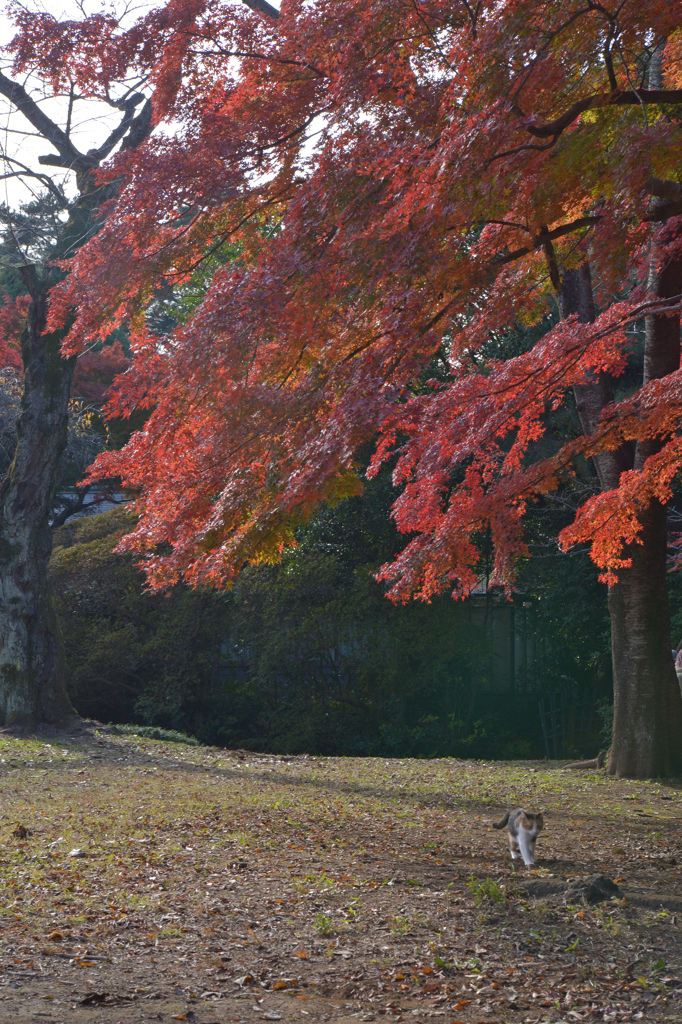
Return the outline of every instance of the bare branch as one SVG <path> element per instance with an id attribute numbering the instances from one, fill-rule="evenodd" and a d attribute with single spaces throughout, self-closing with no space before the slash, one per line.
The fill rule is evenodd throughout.
<path id="1" fill-rule="evenodd" d="M 67 138 L 70 138 L 71 128 L 71 121 L 72 117 L 75 94 L 74 88 L 72 83 L 69 94 L 67 117 L 66 122 L 65 134 Z"/>
<path id="2" fill-rule="evenodd" d="M 14 177 L 31 177 L 36 179 L 42 183 L 58 200 L 60 205 L 63 209 L 67 209 L 69 204 L 61 191 L 48 175 L 44 175 L 31 169 L 20 161 L 3 153 L 0 156 L 0 161 L 17 166 L 21 170 L 0 175 L 0 180 L 4 180 Z"/>
<path id="3" fill-rule="evenodd" d="M 274 20 L 278 20 L 280 16 L 279 11 L 265 0 L 241 0 L 244 4 L 255 12 L 262 14 Z"/>
<path id="4" fill-rule="evenodd" d="M 121 151 L 129 149 L 134 149 L 138 147 L 150 133 L 152 128 L 152 103 L 150 98 L 148 98 L 137 115 L 130 123 L 128 134 L 123 139 L 121 146 Z"/>
<path id="5" fill-rule="evenodd" d="M 111 133 L 106 141 L 97 149 L 88 152 L 88 157 L 98 164 L 110 154 L 114 148 L 130 129 L 135 119 L 135 107 L 145 99 L 144 94 L 139 92 L 132 95 L 120 105 L 125 112 L 121 122 Z"/>
<path id="6" fill-rule="evenodd" d="M 47 116 L 22 85 L 14 82 L 8 78 L 0 71 L 0 94 L 10 101 L 36 129 L 44 140 L 53 145 L 59 154 L 61 161 L 59 165 L 71 169 L 83 171 L 91 169 L 86 165 L 86 159 L 75 147 L 64 131 Z M 54 162 L 39 158 L 41 163 Z"/>

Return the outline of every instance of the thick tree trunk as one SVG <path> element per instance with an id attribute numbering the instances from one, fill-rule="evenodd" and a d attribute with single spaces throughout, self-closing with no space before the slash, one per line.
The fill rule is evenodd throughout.
<path id="1" fill-rule="evenodd" d="M 614 689 L 613 739 L 607 770 L 616 776 L 644 778 L 682 773 L 682 702 L 672 660 L 666 577 L 666 508 L 655 501 L 641 513 L 641 544 L 632 544 L 626 555 L 632 559 L 632 566 L 619 572 L 618 583 L 609 589 Z M 648 321 L 643 382 L 666 375 L 679 367 L 681 338 L 678 318 L 656 317 Z M 639 467 L 662 443 L 657 440 L 600 454 L 594 461 L 602 490 L 617 488 L 622 471 Z M 594 319 L 594 304 L 588 263 L 565 273 L 562 283 L 562 315 L 577 313 L 585 323 Z M 583 429 L 588 435 L 595 430 L 600 414 L 612 398 L 610 382 L 603 376 L 573 389 Z M 652 282 L 655 292 L 662 297 L 682 292 L 682 273 L 671 263 Z"/>
<path id="2" fill-rule="evenodd" d="M 682 774 L 682 701 L 671 655 L 670 625 L 666 581 L 666 508 L 655 501 L 641 517 L 643 544 L 633 544 L 627 552 L 632 561 L 631 567 L 620 572 L 617 584 L 609 588 L 609 608 L 611 620 L 614 691 L 613 740 L 608 762 L 608 771 L 619 777 L 646 778 Z"/>
<path id="3" fill-rule="evenodd" d="M 69 395 L 75 361 L 61 358 L 59 335 L 44 334 L 48 286 L 39 282 L 28 268 L 25 275 L 32 298 L 28 322 L 22 341 L 25 382 L 22 410 L 17 429 L 17 445 L 13 462 L 0 491 L 0 723 L 6 725 L 27 725 L 42 722 L 59 723 L 73 714 L 60 667 L 58 635 L 50 590 L 48 568 L 52 545 L 49 517 L 54 497 L 58 463 L 66 444 Z"/>
<path id="4" fill-rule="evenodd" d="M 620 777 L 646 777 L 682 774 L 682 700 L 671 654 L 670 622 L 666 582 L 666 508 L 654 501 L 640 517 L 642 524 L 641 545 L 632 545 L 627 553 L 632 560 L 631 568 L 620 571 L 618 583 L 609 590 L 609 606 L 611 614 L 614 679 L 614 711 L 613 742 L 609 757 L 608 771 Z M 643 383 L 663 377 L 680 369 L 680 320 L 678 315 L 648 317 L 646 324 Z M 649 277 L 650 290 L 660 298 L 670 298 L 682 292 L 682 259 L 678 255 Z M 633 467 L 640 470 L 647 459 L 662 448 L 663 438 L 638 442 Z"/>

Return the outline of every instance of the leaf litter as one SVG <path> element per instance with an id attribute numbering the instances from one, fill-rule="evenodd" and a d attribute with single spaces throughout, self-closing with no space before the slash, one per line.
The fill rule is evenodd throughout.
<path id="1" fill-rule="evenodd" d="M 90 723 L 80 732 L 55 739 L 0 737 L 0 1020 L 103 1024 L 182 1019 L 200 1024 L 245 1024 L 252 1021 L 422 1021 L 443 1018 L 443 1024 L 678 1021 L 682 1018 L 680 784 L 615 780 L 598 771 L 577 775 L 556 763 L 277 756 L 142 740 Z M 504 807 L 518 804 L 548 814 L 535 869 L 512 869 L 503 835 L 490 829 Z"/>

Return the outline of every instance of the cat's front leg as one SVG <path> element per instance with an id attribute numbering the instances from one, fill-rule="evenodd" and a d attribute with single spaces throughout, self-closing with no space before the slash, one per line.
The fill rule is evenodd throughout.
<path id="1" fill-rule="evenodd" d="M 522 827 L 519 830 L 518 843 L 525 866 L 535 866 L 534 849 L 534 845 L 532 837 L 528 835 L 527 830 Z"/>

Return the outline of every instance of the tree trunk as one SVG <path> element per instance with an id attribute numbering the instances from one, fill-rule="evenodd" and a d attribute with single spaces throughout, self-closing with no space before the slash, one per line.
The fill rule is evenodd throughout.
<path id="1" fill-rule="evenodd" d="M 631 568 L 620 571 L 618 582 L 609 592 L 614 680 L 614 707 L 613 740 L 607 770 L 616 776 L 641 778 L 682 774 L 682 699 L 671 655 L 670 622 L 666 581 L 666 508 L 654 501 L 640 517 L 642 524 L 641 545 L 632 545 L 627 553 L 632 560 Z M 648 317 L 646 324 L 643 383 L 663 377 L 680 369 L 680 316 Z M 678 255 L 650 273 L 649 288 L 659 298 L 669 298 L 682 292 L 682 258 Z M 653 439 L 638 443 L 634 458 L 634 469 L 641 469 L 646 459 L 661 448 L 663 439 Z M 664 46 L 660 44 L 655 49 L 650 68 L 650 88 L 662 88 L 662 55 Z M 675 225 L 661 229 L 664 234 L 676 230 Z"/>
<path id="2" fill-rule="evenodd" d="M 48 570 L 52 541 L 49 517 L 54 497 L 59 459 L 66 445 L 69 398 L 75 359 L 64 360 L 60 353 L 61 335 L 44 334 L 49 285 L 38 281 L 31 268 L 25 268 L 24 277 L 32 297 L 28 322 L 21 341 L 25 375 L 22 410 L 17 427 L 17 445 L 12 465 L 0 491 L 0 722 L 4 725 L 30 725 L 40 722 L 59 723 L 73 714 L 60 665 L 58 631 L 51 597 Z"/>
<path id="3" fill-rule="evenodd" d="M 20 267 L 31 301 L 27 326 L 22 337 L 24 388 L 14 461 L 0 487 L 0 724 L 58 723 L 73 714 L 67 695 L 59 655 L 59 639 L 50 591 L 48 569 L 52 540 L 49 520 L 55 493 L 59 460 L 66 446 L 69 396 L 76 360 L 61 357 L 61 343 L 65 333 L 44 334 L 49 290 L 61 279 L 56 266 L 59 260 L 68 260 L 102 226 L 101 203 L 114 196 L 117 184 L 97 181 L 97 167 L 120 145 L 120 151 L 137 149 L 148 138 L 153 126 L 151 98 L 127 88 L 125 98 L 116 103 L 121 117 L 99 148 L 80 154 L 69 132 L 50 119 L 41 105 L 19 84 L 0 74 L 0 94 L 30 123 L 35 134 L 57 152 L 39 161 L 75 173 L 79 195 L 68 205 L 60 199 L 58 205 L 68 213 L 46 258 L 46 268 L 40 277 L 31 265 Z M 54 196 L 60 196 L 60 189 L 47 183 Z M 15 239 L 17 256 L 23 253 Z"/>
<path id="4" fill-rule="evenodd" d="M 639 518 L 642 523 L 641 545 L 631 545 L 627 552 L 633 566 L 620 572 L 618 582 L 609 592 L 614 676 L 614 710 L 613 743 L 609 756 L 608 771 L 620 777 L 646 777 L 682 774 L 682 700 L 671 654 L 670 622 L 666 581 L 666 508 L 655 500 Z M 651 316 L 646 320 L 643 384 L 677 371 L 680 365 L 680 318 L 676 316 Z M 670 298 L 682 292 L 682 258 L 678 254 L 649 276 L 650 290 L 660 298 Z M 633 467 L 640 470 L 647 459 L 661 449 L 665 439 L 655 438 L 638 442 Z M 663 228 L 664 234 L 676 228 Z"/>
<path id="5" fill-rule="evenodd" d="M 646 778 L 682 774 L 682 701 L 671 655 L 670 623 L 666 582 L 666 508 L 658 502 L 653 502 L 641 517 L 643 544 L 632 544 L 626 553 L 632 560 L 631 568 L 619 571 L 618 584 L 609 588 L 609 609 L 611 620 L 614 697 L 613 740 L 608 762 L 608 772 L 619 777 Z"/>
<path id="6" fill-rule="evenodd" d="M 609 588 L 614 692 L 613 740 L 607 770 L 618 777 L 645 778 L 682 773 L 682 702 L 672 659 L 666 576 L 666 508 L 656 500 L 640 514 L 642 544 L 632 544 L 625 555 L 632 559 L 632 567 L 619 571 L 617 584 Z M 643 382 L 662 377 L 680 367 L 680 329 L 678 317 L 651 317 L 647 323 Z M 594 460 L 602 491 L 617 488 L 622 471 L 641 468 L 646 458 L 660 448 L 662 441 L 654 440 L 599 454 Z M 591 322 L 595 315 L 588 263 L 563 275 L 561 302 L 563 317 L 576 313 L 585 322 Z M 604 407 L 613 400 L 609 379 L 603 375 L 573 389 L 584 433 L 593 433 Z M 653 291 L 662 298 L 682 292 L 682 261 L 671 261 L 651 282 Z"/>
<path id="7" fill-rule="evenodd" d="M 589 263 L 585 262 L 577 268 L 565 272 L 562 279 L 560 303 L 563 318 L 576 314 L 582 323 L 592 323 L 596 317 Z M 586 435 L 595 433 L 603 409 L 613 401 L 611 379 L 604 373 L 599 373 L 591 381 L 573 387 L 577 408 L 583 431 Z M 608 490 L 618 487 L 621 473 L 632 468 L 633 451 L 626 444 L 617 450 L 600 453 L 593 458 L 601 489 Z"/>

